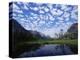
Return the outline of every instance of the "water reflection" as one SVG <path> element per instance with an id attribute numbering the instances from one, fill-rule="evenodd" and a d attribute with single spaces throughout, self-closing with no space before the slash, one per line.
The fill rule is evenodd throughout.
<path id="1" fill-rule="evenodd" d="M 26 52 L 22 53 L 19 57 L 30 57 L 43 56 L 48 56 L 61 55 L 73 54 L 73 53 L 70 48 L 66 45 L 62 45 L 54 44 L 56 45 L 49 44 L 51 45 L 46 45 L 42 46 L 38 49 L 34 51 Z"/>

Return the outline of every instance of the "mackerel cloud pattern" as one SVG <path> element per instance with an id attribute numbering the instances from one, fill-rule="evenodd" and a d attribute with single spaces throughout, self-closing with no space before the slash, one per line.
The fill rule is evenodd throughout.
<path id="1" fill-rule="evenodd" d="M 45 34 L 46 35 L 48 35 L 52 37 L 55 37 L 55 33 L 60 33 L 60 29 L 63 29 L 64 34 L 70 26 L 74 23 L 77 23 L 78 21 L 78 7 L 75 5 L 68 5 L 58 4 L 44 3 L 38 3 L 26 2 L 28 3 L 20 2 L 13 2 L 13 4 L 9 7 L 12 8 L 13 8 L 13 12 L 12 17 L 13 15 L 12 19 L 13 18 L 19 22 L 25 29 L 30 30 L 36 30 Z"/>

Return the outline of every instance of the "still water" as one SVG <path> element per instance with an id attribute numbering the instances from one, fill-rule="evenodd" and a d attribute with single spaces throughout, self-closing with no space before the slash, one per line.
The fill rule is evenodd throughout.
<path id="1" fill-rule="evenodd" d="M 60 55 L 64 55 L 73 54 L 73 53 L 70 48 L 70 47 L 66 45 L 62 45 L 54 44 L 55 45 L 50 44 L 48 45 L 40 46 L 39 48 L 34 51 L 26 52 L 22 53 L 19 57 L 31 57 L 44 56 L 49 56 Z"/>

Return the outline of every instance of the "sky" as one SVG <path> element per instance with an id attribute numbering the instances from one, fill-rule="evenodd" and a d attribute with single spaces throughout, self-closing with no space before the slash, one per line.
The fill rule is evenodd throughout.
<path id="1" fill-rule="evenodd" d="M 63 29 L 63 33 L 65 33 L 73 23 L 77 23 L 78 21 L 78 6 L 76 5 L 67 5 L 59 4 L 45 3 L 40 3 L 26 2 L 13 2 L 13 4 L 9 7 L 13 9 L 12 18 L 19 22 L 26 30 L 31 30 L 40 32 L 53 38 L 54 37 L 56 37 L 55 33 L 57 33 L 57 34 L 61 32 L 61 29 Z"/>

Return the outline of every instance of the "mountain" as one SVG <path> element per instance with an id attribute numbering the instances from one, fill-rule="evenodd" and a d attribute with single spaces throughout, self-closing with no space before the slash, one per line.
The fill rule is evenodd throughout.
<path id="1" fill-rule="evenodd" d="M 37 31 L 30 31 L 34 36 L 39 38 L 42 39 L 49 39 L 51 37 L 46 36 L 42 33 Z"/>
<path id="2" fill-rule="evenodd" d="M 38 40 L 40 37 L 40 35 L 37 31 L 37 35 L 39 36 L 35 36 L 35 34 L 28 30 L 26 30 L 20 25 L 22 24 L 19 24 L 16 20 L 12 19 L 10 20 L 9 21 L 9 56 L 14 57 L 18 55 L 16 54 L 19 54 L 23 51 L 25 51 L 23 50 L 27 48 L 25 47 L 27 44 L 25 46 L 24 42 L 33 41 L 34 40 Z M 36 34 L 36 31 L 35 32 Z M 20 45 L 21 44 L 23 45 Z"/>
<path id="3" fill-rule="evenodd" d="M 27 30 L 24 29 L 17 21 L 13 19 L 14 20 L 10 20 L 9 23 L 10 24 L 9 27 L 12 28 L 12 32 L 26 32 Z M 30 31 L 28 31 L 28 32 L 29 32 Z"/>
<path id="4" fill-rule="evenodd" d="M 24 41 L 31 40 L 32 35 L 30 31 L 24 29 L 17 21 L 13 19 L 14 20 L 10 20 L 9 23 L 9 30 L 12 36 L 12 39 L 14 39 L 15 43 Z"/>
<path id="5" fill-rule="evenodd" d="M 12 35 L 12 39 L 16 40 L 14 41 L 16 42 L 29 41 L 42 39 L 47 38 L 45 35 L 37 31 L 27 30 L 20 25 L 22 24 L 19 24 L 16 20 L 12 19 L 9 21 L 9 30 L 11 34 L 9 35 Z"/>
<path id="6" fill-rule="evenodd" d="M 75 24 L 72 24 L 70 28 L 68 30 L 66 35 L 64 35 L 68 38 L 73 39 L 78 39 L 78 23 L 73 23 Z"/>
<path id="7" fill-rule="evenodd" d="M 13 57 L 17 57 L 17 56 L 27 49 L 27 50 L 31 48 L 30 47 L 33 45 L 31 44 L 26 44 L 23 42 L 27 42 L 32 41 L 30 42 L 38 40 L 45 38 L 46 38 L 45 35 L 37 31 L 27 30 L 20 25 L 22 24 L 19 24 L 16 20 L 12 19 L 10 19 L 9 22 L 9 56 Z M 35 44 L 34 43 L 34 45 L 35 45 Z"/>
<path id="8" fill-rule="evenodd" d="M 73 23 L 75 24 L 72 24 L 70 28 L 69 27 L 68 32 L 71 32 L 69 33 L 74 32 L 78 32 L 78 23 Z"/>

